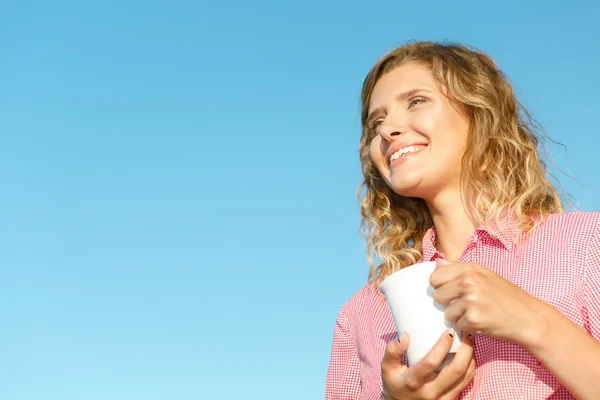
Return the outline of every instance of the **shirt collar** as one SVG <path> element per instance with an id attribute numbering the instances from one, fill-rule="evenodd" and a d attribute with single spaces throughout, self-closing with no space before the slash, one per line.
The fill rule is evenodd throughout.
<path id="1" fill-rule="evenodd" d="M 522 234 L 517 226 L 515 218 L 506 212 L 503 212 L 498 219 L 498 221 L 493 221 L 483 224 L 476 229 L 471 236 L 470 241 L 475 240 L 478 235 L 485 234 L 501 243 L 506 250 L 511 251 L 514 247 L 518 239 Z M 422 245 L 422 261 L 433 261 L 444 256 L 436 250 L 437 238 L 436 230 L 433 225 L 426 232 L 423 238 Z"/>
<path id="2" fill-rule="evenodd" d="M 488 233 L 493 238 L 501 242 L 504 247 L 509 251 L 513 249 L 517 241 L 522 237 L 523 233 L 519 228 L 517 224 L 516 216 L 507 212 L 503 212 L 497 221 L 493 221 L 484 226 L 479 227 L 476 231 L 483 231 Z"/>

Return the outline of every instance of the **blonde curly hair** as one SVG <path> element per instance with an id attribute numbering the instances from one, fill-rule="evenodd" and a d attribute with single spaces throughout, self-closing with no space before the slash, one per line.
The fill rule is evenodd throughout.
<path id="1" fill-rule="evenodd" d="M 427 42 L 413 42 L 400 47 L 388 53 L 375 64 L 364 81 L 361 94 L 362 112 L 362 134 L 360 142 L 360 159 L 364 180 L 358 190 L 362 217 L 361 228 L 367 242 L 367 251 L 370 268 L 369 279 L 379 282 L 395 271 L 418 262 L 422 256 L 422 241 L 426 232 L 434 223 L 423 199 L 404 197 L 396 194 L 385 182 L 370 157 L 370 142 L 376 134 L 367 124 L 370 100 L 375 85 L 384 74 L 408 62 L 416 62 L 427 67 L 435 79 L 448 90 L 448 96 L 463 104 L 470 121 L 470 128 L 467 147 L 462 160 L 461 191 L 475 195 L 472 211 L 481 223 L 497 222 L 504 211 L 515 217 L 516 225 L 521 232 L 528 232 L 548 214 L 563 212 L 562 198 L 548 180 L 546 166 L 538 151 L 541 130 L 524 107 L 518 102 L 507 78 L 488 55 L 464 45 Z M 375 256 L 383 262 L 375 266 Z"/>

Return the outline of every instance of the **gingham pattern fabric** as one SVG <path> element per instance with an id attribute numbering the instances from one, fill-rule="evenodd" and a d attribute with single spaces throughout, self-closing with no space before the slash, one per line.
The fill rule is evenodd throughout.
<path id="1" fill-rule="evenodd" d="M 486 267 L 561 311 L 569 319 L 600 341 L 600 213 L 581 213 L 553 214 L 526 238 L 515 243 L 508 217 L 488 229 L 478 228 L 471 236 L 459 261 L 476 263 Z M 360 290 L 342 307 L 335 325 L 331 357 L 326 383 L 326 400 L 379 400 L 382 396 L 380 366 L 387 342 L 397 337 L 395 326 L 385 299 L 378 288 L 369 283 Z M 464 389 L 459 398 L 467 400 L 521 399 L 525 400 L 546 399 L 573 399 L 572 395 L 560 384 L 554 376 L 523 348 L 482 335 L 475 335 L 475 347 L 476 373 L 471 383 Z M 436 234 L 433 228 L 426 233 L 423 243 L 423 261 L 433 260 L 444 256 L 435 250 Z"/>

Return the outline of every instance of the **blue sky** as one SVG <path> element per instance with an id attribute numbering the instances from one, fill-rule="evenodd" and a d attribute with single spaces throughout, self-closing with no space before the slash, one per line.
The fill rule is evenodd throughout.
<path id="1" fill-rule="evenodd" d="M 323 394 L 334 323 L 340 307 L 366 281 L 367 265 L 359 230 L 359 211 L 355 193 L 361 177 L 357 151 L 359 135 L 358 99 L 361 83 L 373 62 L 387 50 L 408 40 L 450 40 L 468 43 L 488 52 L 508 74 L 520 98 L 553 138 L 567 145 L 567 153 L 553 145 L 555 162 L 579 181 L 580 188 L 563 176 L 561 180 L 583 210 L 600 211 L 597 152 L 600 145 L 598 124 L 600 52 L 596 24 L 600 11 L 596 2 L 524 3 L 444 2 L 249 2 L 135 1 L 0 1 L 0 36 L 3 50 L 0 65 L 0 282 L 0 398 L 9 400 L 154 399 L 319 399 Z"/>

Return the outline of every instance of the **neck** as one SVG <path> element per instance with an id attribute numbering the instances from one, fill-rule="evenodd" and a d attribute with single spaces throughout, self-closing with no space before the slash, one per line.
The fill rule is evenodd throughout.
<path id="1" fill-rule="evenodd" d="M 446 259 L 451 261 L 455 261 L 459 259 L 471 235 L 479 224 L 472 215 L 469 215 L 468 208 L 464 203 L 459 191 L 453 191 L 455 192 L 439 194 L 433 201 L 426 201 L 436 230 L 437 238 L 437 250 L 445 255 Z"/>

